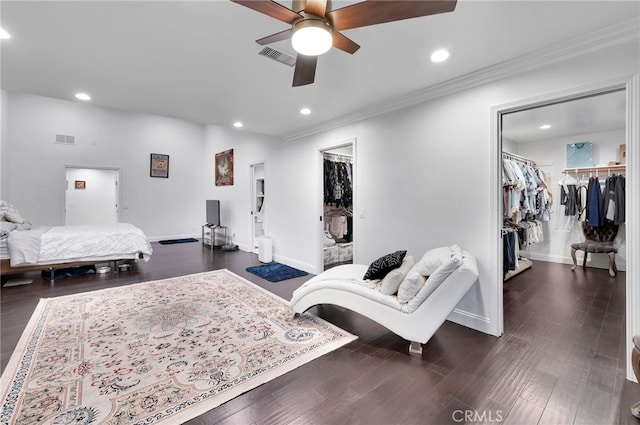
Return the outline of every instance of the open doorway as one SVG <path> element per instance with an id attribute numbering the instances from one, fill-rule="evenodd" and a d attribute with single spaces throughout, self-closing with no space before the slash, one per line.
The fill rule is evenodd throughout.
<path id="1" fill-rule="evenodd" d="M 502 215 L 505 196 L 502 186 L 502 176 L 503 164 L 502 159 L 503 143 L 502 136 L 504 120 L 508 114 L 596 96 L 620 91 L 625 99 L 624 116 L 625 114 L 624 143 L 626 147 L 626 164 L 625 173 L 630 183 L 626 188 L 626 220 L 624 232 L 626 251 L 623 255 L 631 260 L 626 262 L 626 272 L 623 277 L 626 290 L 626 338 L 627 352 L 630 352 L 631 337 L 640 331 L 640 323 L 637 312 L 640 298 L 640 290 L 630 283 L 637 279 L 637 263 L 632 260 L 637 257 L 638 235 L 637 229 L 639 222 L 637 211 L 638 191 L 633 183 L 637 180 L 637 157 L 635 151 L 639 135 L 638 98 L 638 77 L 634 76 L 590 85 L 493 107 L 491 112 L 494 119 L 492 125 L 492 160 L 493 164 L 492 173 L 496 185 L 492 193 L 492 202 L 495 220 L 491 226 L 497 236 L 492 242 L 493 264 L 497 283 L 494 294 L 495 296 L 491 316 L 496 319 L 496 335 L 501 335 L 504 331 L 504 312 L 503 289 L 503 241 L 501 230 L 503 219 Z M 617 155 L 607 154 L 607 158 L 595 158 L 598 163 L 606 160 L 605 171 L 609 162 L 617 159 Z M 627 362 L 627 379 L 634 380 L 630 362 Z M 559 189 L 558 181 L 564 172 L 551 181 Z M 559 196 L 553 200 L 560 204 Z M 567 270 L 571 267 L 567 260 Z M 570 252 L 570 245 L 565 252 Z M 606 170 L 605 177 L 609 174 Z"/>
<path id="2" fill-rule="evenodd" d="M 519 243 L 510 245 L 519 255 L 507 255 L 510 263 L 505 269 L 505 279 L 529 269 L 533 260 L 572 264 L 570 245 L 584 241 L 583 227 L 592 224 L 609 232 L 617 252 L 614 264 L 621 270 L 626 270 L 626 231 L 624 210 L 626 166 L 625 150 L 626 144 L 626 94 L 623 88 L 612 91 L 504 114 L 502 118 L 502 146 L 503 174 L 507 180 L 503 185 L 506 200 L 509 195 L 509 203 L 505 201 L 503 234 L 513 235 Z M 613 193 L 617 182 L 621 206 L 615 213 L 616 201 L 610 198 L 612 208 L 602 202 L 609 182 Z M 609 268 L 609 257 L 605 255 L 592 255 L 587 257 L 587 267 Z M 508 177 L 504 169 L 508 166 L 524 173 L 526 188 L 519 188 L 514 176 Z M 601 202 L 589 202 L 588 194 L 598 194 Z M 593 183 L 597 191 L 589 191 L 589 183 Z M 610 218 L 604 217 L 603 212 L 609 212 Z"/>
<path id="3" fill-rule="evenodd" d="M 355 184 L 355 140 L 320 150 L 320 172 L 322 184 L 320 194 L 320 250 L 319 272 L 343 264 L 352 264 L 354 260 L 354 251 L 355 231 L 354 226 Z"/>
<path id="4" fill-rule="evenodd" d="M 67 166 L 65 174 L 66 178 L 65 205 L 65 225 L 108 224 L 118 223 L 119 175 L 120 169 L 75 167 Z"/>
<path id="5" fill-rule="evenodd" d="M 259 238 L 263 237 L 266 231 L 265 212 L 266 205 L 265 168 L 265 162 L 259 162 L 250 164 L 251 198 L 250 231 L 252 252 L 258 253 L 259 243 Z"/>

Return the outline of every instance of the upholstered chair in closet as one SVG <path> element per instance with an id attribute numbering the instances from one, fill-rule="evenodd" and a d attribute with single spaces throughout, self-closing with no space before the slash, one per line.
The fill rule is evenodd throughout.
<path id="1" fill-rule="evenodd" d="M 576 252 L 578 250 L 584 251 L 583 268 L 586 267 L 587 258 L 589 253 L 601 253 L 609 255 L 609 276 L 615 277 L 617 270 L 615 263 L 615 256 L 618 250 L 612 243 L 617 235 L 619 226 L 610 221 L 605 220 L 605 223 L 601 226 L 594 227 L 589 225 L 586 221 L 582 223 L 582 230 L 585 238 L 584 242 L 573 243 L 571 246 L 571 256 L 573 261 L 572 272 L 577 267 Z"/>

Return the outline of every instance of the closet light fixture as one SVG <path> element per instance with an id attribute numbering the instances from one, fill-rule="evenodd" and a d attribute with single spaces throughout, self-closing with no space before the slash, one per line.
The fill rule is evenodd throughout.
<path id="1" fill-rule="evenodd" d="M 551 125 L 547 124 L 544 124 L 539 127 L 539 128 L 543 130 L 546 130 L 551 128 Z"/>
<path id="2" fill-rule="evenodd" d="M 77 93 L 75 96 L 76 98 L 80 100 L 87 101 L 91 100 L 91 98 L 88 94 L 84 93 Z"/>
<path id="3" fill-rule="evenodd" d="M 430 57 L 431 61 L 435 63 L 438 63 L 446 61 L 449 58 L 450 54 L 448 50 L 444 49 L 440 49 L 433 52 Z"/>
<path id="4" fill-rule="evenodd" d="M 11 36 L 7 31 L 2 28 L 0 28 L 0 39 L 7 39 L 11 38 Z"/>
<path id="5" fill-rule="evenodd" d="M 308 115 L 312 112 L 311 111 L 309 108 L 305 107 L 300 110 L 300 114 L 304 115 Z"/>
<path id="6" fill-rule="evenodd" d="M 233 126 L 237 128 L 241 128 L 243 127 L 243 123 L 239 121 L 235 121 L 233 124 Z"/>

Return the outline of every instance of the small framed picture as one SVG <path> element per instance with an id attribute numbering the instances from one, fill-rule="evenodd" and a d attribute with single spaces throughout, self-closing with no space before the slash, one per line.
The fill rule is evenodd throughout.
<path id="1" fill-rule="evenodd" d="M 86 181 L 75 180 L 75 189 L 86 189 Z"/>
<path id="2" fill-rule="evenodd" d="M 215 154 L 215 186 L 234 185 L 233 154 L 233 149 L 231 149 L 226 151 Z"/>
<path id="3" fill-rule="evenodd" d="M 152 153 L 150 157 L 150 177 L 168 178 L 169 174 L 169 155 Z"/>

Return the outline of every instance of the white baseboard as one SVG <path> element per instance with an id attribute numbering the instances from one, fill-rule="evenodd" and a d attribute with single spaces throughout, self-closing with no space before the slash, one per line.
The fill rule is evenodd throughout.
<path id="1" fill-rule="evenodd" d="M 290 258 L 279 255 L 274 255 L 273 257 L 274 261 L 299 269 L 311 274 L 315 274 L 315 266 L 310 264 L 294 260 Z"/>
<path id="2" fill-rule="evenodd" d="M 485 333 L 490 335 L 499 336 L 494 334 L 491 329 L 490 323 L 490 319 L 488 317 L 482 316 L 476 314 L 461 310 L 456 308 L 448 317 L 447 320 L 478 331 Z"/>
<path id="3" fill-rule="evenodd" d="M 534 260 L 572 265 L 573 263 L 571 257 L 531 252 L 521 251 L 521 256 Z M 605 254 L 600 254 L 600 258 L 595 262 L 593 254 L 588 257 L 587 266 L 594 268 L 608 269 L 608 258 Z M 616 268 L 621 271 L 626 271 L 626 261 L 616 256 Z M 577 253 L 577 263 L 581 268 L 582 264 L 583 254 L 579 251 Z"/>

